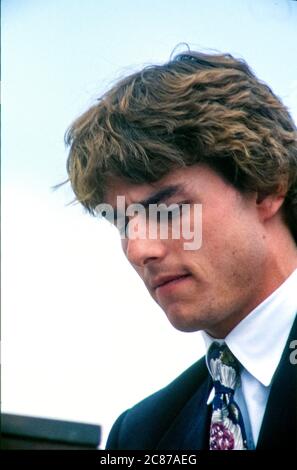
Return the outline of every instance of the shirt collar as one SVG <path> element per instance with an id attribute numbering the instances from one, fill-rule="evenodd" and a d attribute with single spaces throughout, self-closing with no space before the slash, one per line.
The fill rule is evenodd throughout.
<path id="1" fill-rule="evenodd" d="M 260 304 L 248 315 L 228 334 L 224 340 L 217 340 L 205 332 L 202 333 L 206 346 L 207 351 L 212 341 L 224 341 L 234 355 L 248 372 L 252 375 L 265 386 L 269 386 L 279 362 L 295 318 L 297 310 L 297 298 L 296 294 L 297 284 L 297 268 L 273 293 Z"/>

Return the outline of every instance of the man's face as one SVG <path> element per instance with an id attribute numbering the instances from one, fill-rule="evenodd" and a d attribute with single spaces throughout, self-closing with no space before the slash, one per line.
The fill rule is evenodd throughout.
<path id="1" fill-rule="evenodd" d="M 156 183 L 150 184 L 132 184 L 116 177 L 111 180 L 106 196 L 106 202 L 116 208 L 117 196 L 124 196 L 126 205 L 146 200 L 160 191 L 168 195 L 160 201 L 166 205 L 188 203 L 191 209 L 189 215 L 192 229 L 194 225 L 194 204 L 202 204 L 202 246 L 194 250 L 185 250 L 185 240 L 182 236 L 178 239 L 158 237 L 154 239 L 136 237 L 123 239 L 122 244 L 125 255 L 144 282 L 151 295 L 164 311 L 172 324 L 181 331 L 194 331 L 202 329 L 217 337 L 223 337 L 266 296 L 268 287 L 265 283 L 263 274 L 267 265 L 267 252 L 264 231 L 258 216 L 255 195 L 243 195 L 232 186 L 226 183 L 216 172 L 205 166 L 198 164 L 193 166 L 172 171 Z M 180 188 L 172 194 L 165 189 L 172 186 Z"/>

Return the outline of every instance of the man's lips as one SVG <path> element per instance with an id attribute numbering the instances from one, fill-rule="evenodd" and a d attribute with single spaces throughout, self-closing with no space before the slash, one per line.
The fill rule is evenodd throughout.
<path id="1" fill-rule="evenodd" d="M 190 276 L 189 272 L 185 274 L 177 274 L 173 275 L 161 276 L 157 278 L 154 279 L 152 283 L 152 288 L 155 289 L 162 287 L 170 283 L 172 283 L 175 281 L 182 280 L 182 279 Z"/>

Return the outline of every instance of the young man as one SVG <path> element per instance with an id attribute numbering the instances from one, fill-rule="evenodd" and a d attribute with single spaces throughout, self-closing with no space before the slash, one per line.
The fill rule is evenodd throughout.
<path id="1" fill-rule="evenodd" d="M 297 137 L 296 128 L 286 108 L 267 86 L 258 80 L 244 61 L 235 59 L 230 55 L 209 55 L 190 51 L 177 56 L 164 65 L 150 66 L 120 81 L 91 108 L 73 123 L 65 137 L 70 149 L 67 167 L 70 181 L 77 198 L 93 215 L 102 203 L 120 229 L 124 253 L 144 282 L 151 295 L 163 309 L 172 325 L 183 331 L 203 330 L 208 354 L 168 386 L 123 413 L 114 424 L 107 443 L 107 449 L 295 449 L 297 440 L 297 367 L 294 354 L 297 336 L 297 246 Z M 176 211 L 167 211 L 167 236 L 161 236 L 162 217 L 151 219 L 150 206 L 161 204 Z M 188 232 L 172 233 L 176 217 L 181 227 L 187 224 Z M 196 237 L 196 244 L 189 244 L 189 233 Z M 202 220 L 197 215 L 202 207 Z"/>

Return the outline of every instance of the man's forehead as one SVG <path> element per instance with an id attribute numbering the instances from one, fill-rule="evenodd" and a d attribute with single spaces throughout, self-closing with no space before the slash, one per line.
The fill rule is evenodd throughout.
<path id="1" fill-rule="evenodd" d="M 153 188 L 152 184 L 148 183 L 133 183 L 123 178 L 116 176 L 111 176 L 107 182 L 104 197 L 104 203 L 113 204 L 118 196 L 124 196 L 128 199 L 143 195 L 145 193 L 150 192 Z"/>

